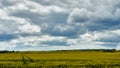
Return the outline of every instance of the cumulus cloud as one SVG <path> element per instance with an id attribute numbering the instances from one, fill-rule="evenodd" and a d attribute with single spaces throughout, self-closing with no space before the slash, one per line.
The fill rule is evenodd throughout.
<path id="1" fill-rule="evenodd" d="M 102 31 L 98 32 L 86 33 L 80 36 L 82 40 L 90 41 L 95 42 L 98 44 L 99 44 L 110 47 L 115 47 L 119 44 L 120 40 L 119 41 L 120 36 L 119 31 L 120 33 L 120 30 L 110 30 L 108 31 Z"/>
<path id="2" fill-rule="evenodd" d="M 110 0 L 70 0 L 43 0 L 0 0 L 0 43 L 2 48 L 0 50 L 7 49 L 12 50 L 10 49 L 17 50 L 52 50 L 71 49 L 95 49 L 110 48 L 114 48 L 119 49 L 119 47 L 120 39 L 119 41 L 120 35 L 120 0 L 114 0 L 116 1 Z"/>
<path id="3" fill-rule="evenodd" d="M 92 16 L 92 12 L 91 12 L 84 8 L 78 9 L 80 8 L 77 8 L 73 10 L 70 14 L 67 21 L 69 23 L 83 23 L 89 20 Z"/>
<path id="4" fill-rule="evenodd" d="M 84 6 L 80 8 L 77 8 L 73 9 L 73 10 L 70 14 L 67 20 L 68 23 L 77 24 L 75 23 L 80 23 L 80 24 L 85 26 L 88 30 L 92 31 L 101 30 L 111 29 L 116 27 L 116 25 L 119 25 L 119 20 L 120 20 L 118 16 L 119 14 L 119 3 L 115 2 L 111 1 L 113 0 L 107 1 L 109 0 L 105 1 L 101 0 L 96 2 L 96 1 L 87 0 L 89 1 L 87 2 L 85 0 L 86 5 L 88 3 L 88 5 L 91 4 L 91 9 L 88 8 L 90 7 L 86 7 Z M 92 8 L 93 7 L 95 8 Z"/>

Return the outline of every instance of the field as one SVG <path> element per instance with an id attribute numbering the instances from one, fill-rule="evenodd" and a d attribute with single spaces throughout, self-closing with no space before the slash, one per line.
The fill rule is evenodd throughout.
<path id="1" fill-rule="evenodd" d="M 110 52 L 94 51 L 89 51 L 91 52 L 87 51 L 54 51 L 50 52 L 21 52 L 5 53 L 0 53 L 0 68 L 120 68 L 120 52 Z"/>

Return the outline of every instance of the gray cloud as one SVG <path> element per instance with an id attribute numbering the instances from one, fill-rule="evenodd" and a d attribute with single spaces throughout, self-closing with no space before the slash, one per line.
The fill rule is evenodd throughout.
<path id="1" fill-rule="evenodd" d="M 90 19 L 91 16 L 92 18 L 92 12 L 91 12 L 84 8 L 78 9 L 80 8 L 77 8 L 73 10 L 70 14 L 67 21 L 69 22 L 67 23 L 84 23 Z"/>
<path id="2" fill-rule="evenodd" d="M 57 40 L 52 40 L 54 41 L 45 41 L 41 43 L 42 45 L 53 46 L 69 46 L 65 40 L 61 41 Z"/>
<path id="3" fill-rule="evenodd" d="M 9 41 L 12 39 L 16 39 L 18 37 L 16 35 L 12 34 L 0 34 L 0 42 Z"/>

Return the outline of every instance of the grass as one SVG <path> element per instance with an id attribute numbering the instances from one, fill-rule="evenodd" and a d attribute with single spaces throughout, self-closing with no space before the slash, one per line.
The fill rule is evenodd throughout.
<path id="1" fill-rule="evenodd" d="M 120 66 L 120 52 L 113 52 L 115 53 L 109 52 L 94 51 L 88 52 L 90 51 L 55 51 L 51 52 L 24 52 L 8 53 L 0 53 L 0 68 L 119 68 Z"/>

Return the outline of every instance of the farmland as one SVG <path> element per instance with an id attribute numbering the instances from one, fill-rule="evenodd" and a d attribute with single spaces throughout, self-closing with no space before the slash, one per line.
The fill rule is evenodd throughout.
<path id="1" fill-rule="evenodd" d="M 120 66 L 120 53 L 119 51 L 115 52 L 111 52 L 95 51 L 53 51 L 49 52 L 20 52 L 4 53 L 0 53 L 0 68 L 119 68 Z"/>

